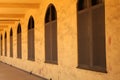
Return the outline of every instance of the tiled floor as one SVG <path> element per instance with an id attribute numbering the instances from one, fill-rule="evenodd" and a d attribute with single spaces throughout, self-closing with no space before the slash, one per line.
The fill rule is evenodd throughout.
<path id="1" fill-rule="evenodd" d="M 33 75 L 31 75 L 28 73 L 13 67 L 6 64 L 0 62 L 0 80 L 45 80 L 41 78 Z"/>

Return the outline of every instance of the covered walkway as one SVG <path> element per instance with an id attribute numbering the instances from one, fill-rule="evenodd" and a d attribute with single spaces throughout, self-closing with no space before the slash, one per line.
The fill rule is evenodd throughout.
<path id="1" fill-rule="evenodd" d="M 23 71 L 11 66 L 0 62 L 0 80 L 45 80 L 45 79 L 38 77 L 34 75 L 32 75 L 28 73 Z"/>

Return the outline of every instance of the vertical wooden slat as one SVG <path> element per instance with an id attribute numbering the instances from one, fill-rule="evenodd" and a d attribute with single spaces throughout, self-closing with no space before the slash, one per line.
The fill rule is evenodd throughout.
<path id="1" fill-rule="evenodd" d="M 3 55 L 2 48 L 3 48 L 2 45 L 3 47 L 2 43 L 3 45 L 2 40 L 2 34 L 1 37 L 1 57 Z"/>
<path id="2" fill-rule="evenodd" d="M 10 36 L 10 57 L 13 57 L 13 36 Z"/>
<path id="3" fill-rule="evenodd" d="M 5 56 L 7 56 L 7 39 L 5 37 Z"/>
<path id="4" fill-rule="evenodd" d="M 35 60 L 35 55 L 34 48 L 35 50 L 34 45 L 34 29 L 35 28 L 31 29 L 31 50 L 32 48 L 31 54 L 32 60 Z"/>
<path id="5" fill-rule="evenodd" d="M 31 28 L 28 32 L 28 60 L 30 60 L 34 61 L 35 60 L 34 47 L 34 27 L 32 30 Z"/>
<path id="6" fill-rule="evenodd" d="M 4 40 L 4 55 L 7 56 L 7 33 L 5 31 Z"/>
<path id="7" fill-rule="evenodd" d="M 51 60 L 51 51 L 52 53 L 51 48 L 51 35 L 50 31 L 51 33 L 50 28 L 50 24 L 48 22 L 45 26 L 45 58 L 47 62 Z"/>
<path id="8" fill-rule="evenodd" d="M 30 55 L 31 51 L 31 46 L 30 48 L 31 44 L 30 46 L 31 43 L 30 40 L 31 42 L 31 37 L 30 30 L 28 30 L 28 60 L 31 60 L 31 53 Z"/>
<path id="9" fill-rule="evenodd" d="M 2 45 L 3 47 L 2 42 L 2 34 L 1 36 L 1 57 L 3 55 L 2 52 Z"/>
<path id="10" fill-rule="evenodd" d="M 98 7 L 93 9 L 92 12 L 92 21 L 93 35 L 93 65 L 96 66 L 102 67 L 105 68 L 106 66 L 106 57 L 105 52 L 106 54 L 105 47 L 105 18 L 104 5 L 102 5 Z"/>
<path id="11" fill-rule="evenodd" d="M 54 21 L 50 24 L 52 24 L 51 29 L 52 29 L 51 33 L 52 37 L 51 36 L 52 42 L 52 60 L 53 62 L 57 62 L 58 58 L 57 51 L 57 21 Z"/>
<path id="12" fill-rule="evenodd" d="M 17 34 L 17 58 L 19 58 L 19 53 L 20 55 L 19 51 L 20 53 L 19 48 L 19 34 Z"/>
<path id="13" fill-rule="evenodd" d="M 17 56 L 18 58 L 22 58 L 21 47 L 21 33 L 18 33 L 17 36 Z"/>
<path id="14" fill-rule="evenodd" d="M 2 44 L 3 41 L 1 39 L 1 54 L 3 57 L 3 42 Z"/>
<path id="15" fill-rule="evenodd" d="M 19 55 L 20 53 L 20 58 L 22 58 L 22 44 L 21 40 L 22 42 L 21 36 L 21 32 L 19 35 L 19 53 L 20 51 Z"/>
<path id="16" fill-rule="evenodd" d="M 80 66 L 83 67 L 81 66 L 88 67 L 90 64 L 90 42 L 89 29 L 90 25 L 89 24 L 89 13 L 87 10 L 86 12 L 80 13 L 78 13 L 78 57 L 79 61 L 78 59 L 79 68 Z"/>

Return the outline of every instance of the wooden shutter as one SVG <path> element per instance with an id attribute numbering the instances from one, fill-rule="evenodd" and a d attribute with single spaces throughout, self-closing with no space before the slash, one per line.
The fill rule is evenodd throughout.
<path id="1" fill-rule="evenodd" d="M 87 68 L 90 64 L 90 38 L 89 34 L 90 36 L 89 27 L 90 27 L 89 20 L 89 12 L 87 11 L 84 12 L 80 13 L 82 12 L 78 12 L 78 23 L 77 21 L 78 25 L 78 61 L 79 67 L 80 67 L 83 68 L 81 67 Z"/>
<path id="2" fill-rule="evenodd" d="M 47 23 L 45 26 L 45 56 L 46 62 L 50 62 L 51 58 L 51 51 L 52 53 L 51 48 L 51 28 L 50 30 L 51 26 L 50 28 L 50 23 Z"/>
<path id="3" fill-rule="evenodd" d="M 2 45 L 3 47 L 2 43 L 2 39 L 1 41 L 1 55 L 3 55 L 2 52 Z"/>
<path id="4" fill-rule="evenodd" d="M 1 57 L 3 55 L 2 52 L 2 34 L 1 36 L 1 48 L 0 46 L 1 52 Z"/>
<path id="5" fill-rule="evenodd" d="M 22 58 L 22 54 L 21 47 L 21 33 L 18 33 L 17 36 L 17 56 L 18 58 Z"/>
<path id="6" fill-rule="evenodd" d="M 51 26 L 51 33 L 52 37 L 51 35 L 52 42 L 51 44 L 52 46 L 52 61 L 56 63 L 57 63 L 58 58 L 57 51 L 57 21 L 55 20 L 56 21 L 52 21 Z"/>
<path id="7" fill-rule="evenodd" d="M 4 42 L 4 55 L 7 56 L 7 33 L 5 31 Z"/>
<path id="8" fill-rule="evenodd" d="M 102 6 L 99 6 L 95 8 L 92 9 L 92 28 L 93 32 L 92 30 L 93 34 L 92 32 L 93 36 L 93 66 L 96 66 L 102 68 L 102 70 L 105 70 L 106 64 L 106 57 L 105 52 L 106 54 L 105 47 L 105 18 L 104 5 L 100 5 Z"/>
<path id="9" fill-rule="evenodd" d="M 56 18 L 57 20 L 57 14 L 55 8 L 51 3 L 47 10 L 45 18 L 45 62 L 50 63 L 56 64 L 57 62 L 57 23 Z"/>
<path id="10" fill-rule="evenodd" d="M 7 39 L 5 37 L 5 56 L 7 56 Z"/>
<path id="11" fill-rule="evenodd" d="M 28 60 L 30 60 L 34 61 L 35 60 L 34 47 L 34 28 L 30 29 L 28 31 Z"/>
<path id="12" fill-rule="evenodd" d="M 10 36 L 10 57 L 13 57 L 13 36 Z"/>
<path id="13" fill-rule="evenodd" d="M 2 45 L 3 47 L 2 42 L 2 34 L 1 36 L 1 57 L 3 55 L 2 52 Z"/>

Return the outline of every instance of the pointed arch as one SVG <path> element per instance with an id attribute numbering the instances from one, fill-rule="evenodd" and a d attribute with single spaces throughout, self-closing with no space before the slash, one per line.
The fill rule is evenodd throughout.
<path id="1" fill-rule="evenodd" d="M 21 24 L 19 22 L 17 30 L 17 34 L 21 33 Z"/>
<path id="2" fill-rule="evenodd" d="M 51 22 L 52 21 L 57 20 L 57 13 L 54 5 L 53 4 L 49 4 L 49 5 L 46 12 L 45 19 L 45 23 Z"/>
<path id="3" fill-rule="evenodd" d="M 11 27 L 10 32 L 10 36 L 13 36 L 13 32 Z"/>
<path id="4" fill-rule="evenodd" d="M 33 16 L 30 16 L 28 23 L 28 30 L 34 28 L 34 20 Z"/>

